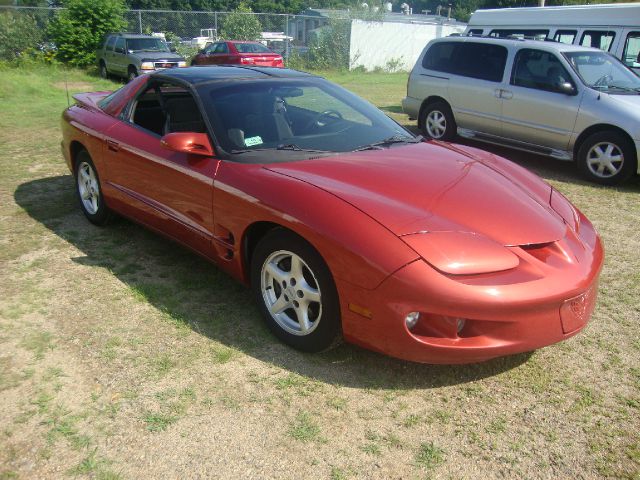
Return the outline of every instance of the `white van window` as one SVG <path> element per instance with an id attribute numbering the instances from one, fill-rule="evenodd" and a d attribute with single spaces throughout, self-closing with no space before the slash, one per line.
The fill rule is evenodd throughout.
<path id="1" fill-rule="evenodd" d="M 615 37 L 615 32 L 609 31 L 586 30 L 583 34 L 581 40 L 580 45 L 594 48 L 598 48 L 605 51 L 609 51 Z"/>
<path id="2" fill-rule="evenodd" d="M 468 34 L 470 36 L 482 36 L 483 34 L 483 29 L 471 29 Z"/>
<path id="3" fill-rule="evenodd" d="M 557 30 L 554 35 L 554 41 L 566 44 L 573 44 L 576 37 L 577 31 L 575 30 Z"/>
<path id="4" fill-rule="evenodd" d="M 544 40 L 546 39 L 549 33 L 549 30 L 535 29 L 495 29 L 490 32 L 489 36 L 493 37 L 504 38 L 510 37 L 523 39 Z"/>
<path id="5" fill-rule="evenodd" d="M 640 32 L 630 32 L 627 36 L 626 40 L 623 54 L 622 59 L 625 64 L 630 67 L 636 68 L 640 67 Z"/>

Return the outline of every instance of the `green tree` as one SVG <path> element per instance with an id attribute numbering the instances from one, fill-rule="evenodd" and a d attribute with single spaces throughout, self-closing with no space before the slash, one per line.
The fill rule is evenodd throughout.
<path id="1" fill-rule="evenodd" d="M 255 15 L 247 15 L 253 11 L 246 4 L 241 3 L 236 10 L 228 15 L 225 19 L 221 29 L 222 38 L 233 40 L 256 40 L 261 37 L 262 27 Z"/>
<path id="2" fill-rule="evenodd" d="M 49 26 L 49 33 L 57 47 L 57 59 L 75 66 L 86 66 L 95 63 L 95 52 L 107 33 L 122 30 L 126 25 L 123 16 L 125 9 L 124 0 L 65 0 L 64 5 L 65 9 L 58 12 Z"/>
<path id="3" fill-rule="evenodd" d="M 21 56 L 24 52 L 30 48 L 34 48 L 42 39 L 42 32 L 37 28 L 37 24 L 33 17 L 22 12 L 2 11 L 0 14 L 0 59 L 5 60 L 12 60 Z"/>

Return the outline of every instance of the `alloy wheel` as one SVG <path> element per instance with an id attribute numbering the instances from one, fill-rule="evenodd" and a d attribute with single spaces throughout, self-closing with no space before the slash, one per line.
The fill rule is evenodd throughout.
<path id="1" fill-rule="evenodd" d="M 78 175 L 77 179 L 78 189 L 83 206 L 89 214 L 94 215 L 98 212 L 99 207 L 100 189 L 95 172 L 90 164 L 86 162 L 82 162 L 78 169 Z"/>
<path id="2" fill-rule="evenodd" d="M 261 271 L 261 288 L 262 296 L 268 311 L 275 322 L 284 330 L 294 335 L 301 336 L 309 335 L 317 328 L 322 316 L 322 304 L 319 284 L 314 273 L 301 257 L 294 253 L 286 250 L 279 250 L 268 256 L 264 262 Z"/>

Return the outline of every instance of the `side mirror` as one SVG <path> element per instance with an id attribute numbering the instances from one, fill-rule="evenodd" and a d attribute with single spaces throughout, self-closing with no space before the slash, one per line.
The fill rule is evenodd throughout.
<path id="1" fill-rule="evenodd" d="M 558 84 L 556 88 L 559 93 L 562 93 L 568 95 L 575 95 L 576 93 L 576 89 L 572 83 L 568 82 L 564 82 L 559 84 Z"/>
<path id="2" fill-rule="evenodd" d="M 174 151 L 189 154 L 205 156 L 214 156 L 214 151 L 207 134 L 192 132 L 175 132 L 164 135 L 160 141 L 163 148 Z"/>

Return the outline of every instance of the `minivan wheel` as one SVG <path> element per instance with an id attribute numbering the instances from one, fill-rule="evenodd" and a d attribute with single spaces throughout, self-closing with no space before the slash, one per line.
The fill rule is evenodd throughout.
<path id="1" fill-rule="evenodd" d="M 602 131 L 591 135 L 583 142 L 579 149 L 577 159 L 578 167 L 584 177 L 591 181 L 604 185 L 616 185 L 628 179 L 636 170 L 636 160 L 633 147 L 627 138 L 615 131 Z"/>
<path id="2" fill-rule="evenodd" d="M 422 112 L 420 120 L 422 131 L 425 137 L 440 140 L 452 140 L 455 136 L 457 129 L 451 109 L 445 102 L 437 102 L 426 106 Z"/>

